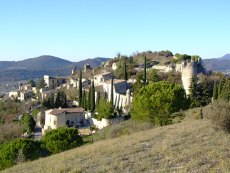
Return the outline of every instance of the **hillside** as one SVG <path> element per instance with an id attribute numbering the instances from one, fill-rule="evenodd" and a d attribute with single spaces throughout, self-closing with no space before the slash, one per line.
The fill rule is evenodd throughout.
<path id="1" fill-rule="evenodd" d="M 93 144 L 84 146 L 45 158 L 15 166 L 2 172 L 230 172 L 230 162 L 229 158 L 230 154 L 230 135 L 220 131 L 215 131 L 208 120 L 204 119 L 202 120 L 195 120 L 167 126 L 152 129 L 136 133 L 129 136 L 123 136 L 115 139 L 98 141 Z"/>
<path id="2" fill-rule="evenodd" d="M 230 54 L 227 54 L 222 57 L 218 58 L 207 59 L 203 59 L 203 64 L 207 70 L 218 71 L 226 73 L 230 73 Z"/>

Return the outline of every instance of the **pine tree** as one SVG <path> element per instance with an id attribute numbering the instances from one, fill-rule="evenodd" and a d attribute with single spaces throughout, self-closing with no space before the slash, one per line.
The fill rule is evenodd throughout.
<path id="1" fill-rule="evenodd" d="M 216 81 L 214 84 L 213 91 L 213 100 L 217 100 L 218 96 L 218 93 Z"/>
<path id="2" fill-rule="evenodd" d="M 82 102 L 82 70 L 80 70 L 79 83 L 79 107 L 82 107 L 83 103 Z"/>
<path id="3" fill-rule="evenodd" d="M 147 60 L 145 55 L 144 60 L 144 82 L 145 86 L 147 83 L 147 70 L 146 72 L 147 66 Z"/>
<path id="4" fill-rule="evenodd" d="M 126 63 L 126 57 L 124 60 L 124 80 L 128 80 L 127 67 L 127 63 L 126 65 L 127 61 Z"/>
<path id="5" fill-rule="evenodd" d="M 92 81 L 91 88 L 91 112 L 94 112 L 95 110 L 95 90 L 94 81 Z"/>

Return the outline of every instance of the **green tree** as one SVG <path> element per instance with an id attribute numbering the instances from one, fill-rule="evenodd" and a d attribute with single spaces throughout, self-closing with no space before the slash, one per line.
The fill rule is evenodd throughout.
<path id="1" fill-rule="evenodd" d="M 55 108 L 55 98 L 53 93 L 48 99 L 43 101 L 42 105 L 47 108 L 50 109 Z"/>
<path id="2" fill-rule="evenodd" d="M 95 110 L 95 90 L 94 81 L 92 81 L 91 88 L 91 112 L 94 112 Z"/>
<path id="3" fill-rule="evenodd" d="M 91 100 L 92 102 L 91 98 L 92 94 L 90 93 L 92 93 L 92 89 L 91 86 L 90 86 L 88 94 L 87 104 L 88 110 L 91 110 Z"/>
<path id="4" fill-rule="evenodd" d="M 45 80 L 43 78 L 39 80 L 37 86 L 37 88 L 38 90 L 45 87 Z"/>
<path id="5" fill-rule="evenodd" d="M 82 107 L 82 103 L 83 105 L 82 100 L 82 70 L 80 70 L 79 83 L 79 101 L 78 99 L 79 103 L 79 107 Z"/>
<path id="6" fill-rule="evenodd" d="M 224 84 L 223 85 L 222 89 L 218 98 L 219 99 L 225 100 L 228 101 L 230 100 L 230 80 L 225 80 Z"/>
<path id="7" fill-rule="evenodd" d="M 144 83 L 146 86 L 147 82 L 147 70 L 146 72 L 147 68 L 147 59 L 145 55 L 144 60 Z"/>
<path id="8" fill-rule="evenodd" d="M 33 131 L 35 127 L 36 123 L 32 116 L 31 117 L 28 113 L 24 113 L 22 117 L 22 121 L 21 119 L 24 131 L 29 133 L 33 132 Z"/>
<path id="9" fill-rule="evenodd" d="M 198 107 L 202 105 L 201 101 L 202 101 L 201 93 L 200 92 L 200 88 L 197 82 L 197 78 L 195 77 L 193 77 L 191 81 L 191 84 L 189 90 L 189 97 L 188 95 L 190 102 L 190 106 L 191 108 Z"/>
<path id="10" fill-rule="evenodd" d="M 87 99 L 86 96 L 87 98 L 85 90 L 83 90 L 83 106 L 84 110 L 87 110 Z"/>
<path id="11" fill-rule="evenodd" d="M 141 121 L 145 121 L 153 123 L 155 125 L 163 125 L 171 123 L 172 120 L 170 115 L 173 113 L 185 108 L 187 100 L 186 99 L 185 92 L 182 86 L 176 84 L 172 84 L 168 82 L 160 81 L 161 82 L 151 83 L 146 86 L 141 88 L 139 92 L 134 96 L 132 105 L 131 110 L 131 114 L 132 118 Z"/>
<path id="12" fill-rule="evenodd" d="M 1 144 L 0 149 L 0 170 L 2 170 L 9 167 L 21 162 L 29 160 L 33 160 L 45 155 L 44 154 L 47 152 L 41 147 L 41 142 L 28 139 L 19 139 L 19 138 L 3 144 Z"/>
<path id="13" fill-rule="evenodd" d="M 144 88 L 145 84 L 143 82 L 139 81 L 138 81 L 134 83 L 131 88 L 131 93 L 132 91 L 133 95 L 136 95 L 143 86 Z"/>
<path id="14" fill-rule="evenodd" d="M 102 100 L 101 98 L 99 104 L 97 108 L 98 116 L 97 114 L 97 119 L 101 120 L 102 118 L 109 119 L 113 117 L 112 112 L 113 114 L 113 107 L 110 102 L 108 102 L 104 97 Z"/>
<path id="15" fill-rule="evenodd" d="M 100 93 L 101 92 L 97 92 L 96 107 L 96 111 L 97 110 L 100 100 L 100 96 L 101 98 Z"/>
<path id="16" fill-rule="evenodd" d="M 125 61 L 127 61 L 125 57 L 124 62 L 124 80 L 128 80 L 127 67 L 127 63 L 126 65 L 127 62 Z"/>
<path id="17" fill-rule="evenodd" d="M 160 80 L 160 76 L 158 74 L 156 69 L 153 69 L 149 71 L 148 74 L 148 78 L 147 76 L 148 81 L 153 82 L 159 82 Z"/>
<path id="18" fill-rule="evenodd" d="M 29 83 L 32 87 L 36 87 L 36 86 L 35 82 L 31 79 L 29 82 Z"/>
<path id="19" fill-rule="evenodd" d="M 217 100 L 218 96 L 218 91 L 216 82 L 215 81 L 213 88 L 213 100 Z"/>
<path id="20" fill-rule="evenodd" d="M 225 83 L 225 79 L 226 78 L 222 77 L 219 83 L 218 92 L 218 96 L 220 96 L 224 85 Z"/>
<path id="21" fill-rule="evenodd" d="M 72 128 L 62 127 L 54 130 L 48 131 L 47 131 L 42 139 L 44 146 L 49 152 L 54 153 L 58 153 L 69 149 L 74 148 L 83 144 L 83 141 L 81 137 L 78 133 L 78 131 L 76 128 Z"/>
<path id="22" fill-rule="evenodd" d="M 114 78 L 112 73 L 111 86 L 111 91 L 110 96 L 111 96 L 110 100 L 112 107 L 113 105 L 114 95 L 113 91 L 114 89 L 114 85 L 113 87 L 114 83 Z"/>
<path id="23" fill-rule="evenodd" d="M 67 103 L 66 94 L 65 95 L 64 91 L 59 91 L 57 94 L 55 102 L 55 107 L 57 108 L 61 107 L 62 108 L 66 108 L 67 107 Z"/>

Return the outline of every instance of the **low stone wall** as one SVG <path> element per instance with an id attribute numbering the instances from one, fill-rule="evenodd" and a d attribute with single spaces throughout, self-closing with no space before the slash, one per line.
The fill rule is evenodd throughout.
<path id="1" fill-rule="evenodd" d="M 101 129 L 109 125 L 111 125 L 119 123 L 124 121 L 124 117 L 122 115 L 121 117 L 117 117 L 112 119 L 104 119 L 103 117 L 101 121 L 100 121 L 94 118 L 90 118 L 90 121 L 91 125 L 95 125 L 97 127 L 95 128 Z"/>

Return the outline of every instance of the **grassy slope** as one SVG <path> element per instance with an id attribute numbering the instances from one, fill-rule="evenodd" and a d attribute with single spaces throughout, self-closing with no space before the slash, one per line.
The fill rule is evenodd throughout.
<path id="1" fill-rule="evenodd" d="M 215 131 L 208 120 L 204 119 L 205 120 L 195 120 L 158 128 L 136 133 L 129 136 L 125 136 L 110 140 L 102 140 L 90 145 L 86 145 L 82 147 L 45 158 L 19 165 L 4 171 L 5 172 L 174 172 L 226 172 L 230 172 L 230 135 L 220 131 Z"/>

